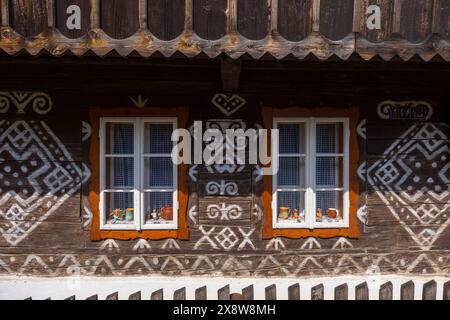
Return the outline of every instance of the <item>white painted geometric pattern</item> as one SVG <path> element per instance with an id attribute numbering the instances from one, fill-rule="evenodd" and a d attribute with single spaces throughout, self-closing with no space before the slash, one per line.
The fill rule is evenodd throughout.
<path id="1" fill-rule="evenodd" d="M 16 245 L 26 238 L 33 230 L 53 213 L 69 198 L 79 190 L 82 184 L 90 178 L 90 170 L 85 166 L 78 166 L 65 147 L 48 126 L 42 121 L 17 121 L 13 122 L 2 120 L 0 124 L 0 209 L 0 234 L 10 245 Z"/>
<path id="2" fill-rule="evenodd" d="M 374 189 L 383 202 L 387 205 L 391 213 L 416 243 L 424 250 L 428 250 L 450 224 L 450 184 L 448 184 L 448 173 L 450 154 L 448 142 L 449 137 L 446 136 L 443 129 L 448 130 L 448 126 L 439 127 L 430 123 L 420 123 L 413 126 L 383 153 L 383 159 L 375 162 L 367 171 L 368 182 Z M 429 175 L 419 174 L 425 170 Z"/>

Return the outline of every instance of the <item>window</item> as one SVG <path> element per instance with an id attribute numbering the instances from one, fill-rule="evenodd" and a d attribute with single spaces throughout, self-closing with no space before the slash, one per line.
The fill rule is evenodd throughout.
<path id="1" fill-rule="evenodd" d="M 274 118 L 274 129 L 279 129 L 278 151 L 278 156 L 279 171 L 273 179 L 273 193 L 272 200 L 273 228 L 339 228 L 348 227 L 348 213 L 349 201 L 348 188 L 349 184 L 348 173 L 348 119 L 342 118 Z"/>
<path id="2" fill-rule="evenodd" d="M 309 237 L 318 237 L 322 238 L 343 237 L 359 238 L 360 228 L 357 217 L 357 211 L 359 203 L 359 181 L 357 173 L 359 157 L 359 150 L 357 134 L 357 124 L 360 120 L 359 115 L 359 108 L 331 108 L 327 107 L 305 108 L 299 107 L 277 108 L 263 107 L 262 113 L 265 129 L 278 129 L 278 140 L 273 142 L 277 135 L 273 135 L 269 141 L 272 154 L 279 153 L 271 160 L 278 162 L 279 171 L 274 175 L 263 176 L 263 194 L 264 216 L 262 238 L 285 237 L 293 239 Z"/>
<path id="3" fill-rule="evenodd" d="M 177 119 L 172 117 L 150 118 L 100 118 L 100 230 L 165 230 L 178 229 L 178 197 L 177 184 L 178 170 L 177 165 L 173 164 L 171 157 L 172 150 L 176 143 L 171 140 L 172 131 L 177 128 Z"/>

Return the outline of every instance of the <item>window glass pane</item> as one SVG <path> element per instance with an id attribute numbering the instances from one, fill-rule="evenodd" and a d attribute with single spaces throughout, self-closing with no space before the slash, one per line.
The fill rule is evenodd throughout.
<path id="1" fill-rule="evenodd" d="M 278 186 L 294 186 L 300 188 L 305 188 L 306 181 L 305 174 L 305 157 L 279 157 L 279 170 L 277 176 L 277 182 Z"/>
<path id="2" fill-rule="evenodd" d="M 132 123 L 106 123 L 106 154 L 134 154 L 134 127 Z"/>
<path id="3" fill-rule="evenodd" d="M 278 216 L 278 223 L 300 223 L 305 221 L 305 192 L 286 192 L 282 191 L 277 193 L 277 200 L 278 204 L 277 208 Z"/>
<path id="4" fill-rule="evenodd" d="M 172 223 L 174 214 L 173 209 L 173 192 L 145 192 L 144 195 L 144 211 L 145 215 L 144 218 L 146 224 L 165 224 Z"/>
<path id="5" fill-rule="evenodd" d="M 106 165 L 105 170 L 105 175 L 106 181 L 105 185 L 107 189 L 122 188 L 134 188 L 134 158 L 105 158 Z"/>
<path id="6" fill-rule="evenodd" d="M 104 205 L 106 224 L 134 224 L 134 192 L 104 192 Z"/>
<path id="7" fill-rule="evenodd" d="M 343 216 L 343 191 L 318 191 L 316 194 L 316 222 L 338 222 L 342 220 Z"/>
<path id="8" fill-rule="evenodd" d="M 319 188 L 329 187 L 332 188 L 343 188 L 343 157 L 316 157 L 316 187 Z"/>
<path id="9" fill-rule="evenodd" d="M 171 123 L 157 124 L 159 123 L 146 123 L 145 126 L 144 153 L 149 154 L 171 154 L 174 143 L 171 141 L 171 137 L 173 130 L 173 124 Z"/>
<path id="10" fill-rule="evenodd" d="M 145 158 L 144 163 L 144 168 L 145 188 L 158 187 L 173 187 L 173 166 L 172 159 L 168 157 L 153 157 L 151 158 Z"/>
<path id="11" fill-rule="evenodd" d="M 294 124 L 278 123 L 279 135 L 279 153 L 284 154 L 305 154 L 305 123 L 300 123 Z"/>
<path id="12" fill-rule="evenodd" d="M 342 145 L 343 133 L 343 123 L 319 123 L 316 127 L 316 153 L 342 153 L 343 151 Z"/>

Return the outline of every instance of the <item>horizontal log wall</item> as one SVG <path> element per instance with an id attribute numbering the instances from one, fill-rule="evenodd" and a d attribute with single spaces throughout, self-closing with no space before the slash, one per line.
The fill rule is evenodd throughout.
<path id="1" fill-rule="evenodd" d="M 18 60 L 0 60 L 3 75 L 0 80 L 1 102 L 8 96 L 9 108 L 0 115 L 1 195 L 10 195 L 10 199 L 2 198 L 0 208 L 0 273 L 60 277 L 70 275 L 121 275 L 157 274 L 185 276 L 215 274 L 244 277 L 277 276 L 324 276 L 348 274 L 414 274 L 444 275 L 448 273 L 449 238 L 447 198 L 443 193 L 448 172 L 443 170 L 448 162 L 449 128 L 443 121 L 448 115 L 449 70 L 445 64 L 397 63 L 323 63 L 263 62 L 243 61 L 238 96 L 245 99 L 245 104 L 228 119 L 213 103 L 215 95 L 221 93 L 220 63 L 213 61 L 156 60 L 150 61 L 106 59 L 100 62 L 94 59 L 75 61 L 69 59 L 30 61 Z M 183 106 L 189 107 L 189 120 L 236 119 L 251 127 L 261 123 L 261 106 L 287 107 L 306 106 L 319 109 L 323 107 L 359 107 L 361 117 L 357 133 L 360 151 L 359 239 L 334 238 L 330 239 L 308 238 L 296 240 L 281 238 L 261 240 L 261 220 L 264 210 L 260 201 L 261 186 L 256 180 L 253 168 L 245 167 L 238 175 L 210 173 L 198 167 L 199 184 L 194 184 L 190 177 L 190 197 L 187 215 L 190 233 L 188 241 L 166 239 L 157 241 L 137 240 L 122 241 L 116 240 L 90 241 L 89 234 L 91 217 L 88 182 L 92 174 L 89 161 L 90 133 L 89 107 L 94 106 L 108 108 L 123 106 L 134 108 L 139 96 L 146 101 L 149 114 L 155 106 L 169 108 Z M 28 180 L 35 160 L 40 169 L 45 161 L 50 169 L 68 166 L 73 185 L 33 207 L 27 205 L 15 206 L 28 197 L 35 186 Z M 378 103 L 386 100 L 407 101 L 414 100 L 427 101 L 433 105 L 433 114 L 428 122 L 381 120 L 377 112 Z M 234 197 L 205 196 L 204 182 L 217 179 L 242 181 L 238 186 L 252 190 L 253 194 L 239 194 Z M 410 169 L 409 180 L 393 191 L 380 189 L 386 183 L 373 183 L 374 177 L 390 158 L 402 177 Z M 242 219 L 227 223 L 208 218 L 204 211 L 208 204 L 226 205 L 237 204 L 243 208 Z M 411 185 L 417 190 L 425 186 L 424 196 L 399 205 L 394 199 Z M 31 136 L 27 150 L 41 150 L 41 155 L 28 158 L 14 150 Z M 20 104 L 32 96 L 36 98 L 51 97 L 51 107 L 45 103 L 40 109 L 31 101 Z M 405 134 L 407 139 L 418 144 L 403 148 Z M 389 147 L 401 147 L 395 157 L 389 153 Z M 341 298 L 352 289 L 343 287 L 338 290 Z M 16 141 L 13 150 L 6 147 L 11 141 Z M 243 290 L 244 295 L 251 296 L 252 290 Z M 24 230 L 17 233 L 14 224 Z M 433 183 L 426 182 L 430 176 L 434 179 Z M 429 209 L 432 219 L 424 213 Z M 438 216 L 435 209 L 444 211 Z"/>

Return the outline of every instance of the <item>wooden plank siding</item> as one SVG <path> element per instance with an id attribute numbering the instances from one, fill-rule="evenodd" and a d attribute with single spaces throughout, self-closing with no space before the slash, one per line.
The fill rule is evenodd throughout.
<path id="1" fill-rule="evenodd" d="M 378 55 L 387 61 L 397 55 L 408 61 L 415 53 L 428 62 L 437 55 L 446 60 L 450 59 L 449 49 L 449 0 L 399 0 L 395 1 L 377 0 L 245 0 L 132 0 L 128 1 L 110 0 L 86 0 L 66 1 L 40 0 L 32 1 L 14 0 L 9 2 L 4 0 L 3 11 L 9 7 L 9 13 L 2 13 L 3 26 L 10 26 L 17 34 L 4 33 L 7 38 L 14 37 L 15 41 L 0 41 L 0 48 L 12 55 L 26 47 L 31 55 L 36 55 L 43 49 L 58 56 L 69 50 L 76 55 L 84 55 L 90 49 L 100 57 L 115 49 L 119 55 L 126 56 L 134 50 L 142 56 L 148 57 L 160 52 L 166 56 L 172 56 L 178 51 L 192 58 L 202 53 L 214 58 L 224 53 L 236 60 L 246 53 L 257 59 L 267 53 L 281 60 L 290 54 L 302 60 L 311 53 L 321 60 L 327 59 L 334 54 L 346 61 L 355 52 L 367 61 Z M 66 21 L 69 16 L 66 11 L 68 4 L 78 5 L 81 10 L 81 30 L 67 30 Z M 367 26 L 367 8 L 371 5 L 379 5 L 381 16 L 381 29 L 369 30 Z M 41 38 L 26 42 L 26 38 L 34 37 L 41 34 Z M 433 41 L 439 41 L 441 46 L 433 46 Z M 240 36 L 232 41 L 235 36 L 237 31 Z M 269 33 L 276 37 L 270 39 Z M 186 32 L 185 38 L 179 37 Z"/>

